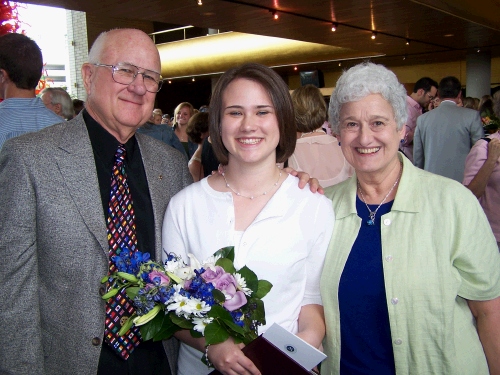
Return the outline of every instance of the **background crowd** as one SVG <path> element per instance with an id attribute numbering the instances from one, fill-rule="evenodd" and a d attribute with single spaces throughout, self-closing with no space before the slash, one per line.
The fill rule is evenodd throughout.
<path id="1" fill-rule="evenodd" d="M 265 299 L 267 326 L 276 322 L 329 355 L 320 368 L 322 374 L 500 374 L 500 120 L 500 92 L 477 99 L 464 96 L 461 82 L 454 76 L 418 79 L 409 95 L 394 73 L 384 67 L 366 61 L 343 72 L 328 102 L 316 86 L 306 85 L 289 93 L 287 85 L 271 68 L 251 63 L 230 69 L 219 78 L 208 104 L 196 110 L 189 102 L 179 102 L 171 117 L 153 105 L 162 84 L 160 57 L 154 44 L 145 33 L 132 29 L 115 29 L 98 36 L 81 71 L 87 94 L 86 102 L 71 98 L 63 88 L 46 88 L 37 97 L 34 92 L 42 71 L 42 54 L 35 42 L 21 34 L 0 36 L 0 218 L 1 337 L 10 344 L 0 352 L 0 373 L 95 374 L 202 374 L 211 372 L 200 360 L 203 356 L 224 374 L 261 374 L 232 338 L 213 346 L 183 330 L 164 342 L 143 341 L 136 327 L 123 336 L 115 334 L 133 309 L 131 299 L 121 294 L 104 302 L 100 278 L 112 270 L 111 257 L 121 251 L 140 251 L 159 261 L 173 251 L 188 261 L 188 253 L 204 259 L 223 246 L 235 246 L 235 265 L 248 265 L 275 286 Z M 325 195 L 316 194 L 317 180 L 325 189 Z M 295 177 L 295 171 L 308 173 L 317 179 L 302 174 L 303 181 Z"/>

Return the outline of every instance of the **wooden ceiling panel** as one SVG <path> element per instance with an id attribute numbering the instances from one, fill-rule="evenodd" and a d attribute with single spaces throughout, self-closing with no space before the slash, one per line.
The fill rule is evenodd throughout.
<path id="1" fill-rule="evenodd" d="M 375 52 L 386 55 L 384 61 L 401 61 L 406 55 L 408 61 L 419 63 L 465 57 L 466 53 L 477 49 L 491 51 L 492 56 L 500 56 L 500 31 L 495 29 L 495 19 L 489 12 L 489 8 L 476 7 L 470 12 L 472 20 L 467 20 L 467 11 L 471 5 L 465 0 L 435 0 L 441 10 L 429 6 L 434 0 L 307 0 L 203 0 L 203 6 L 197 5 L 197 0 L 46 0 L 29 0 L 29 2 L 42 5 L 50 5 L 113 17 L 136 19 L 179 25 L 192 25 L 200 27 L 293 39 L 352 49 L 359 54 Z M 268 9 L 277 9 L 280 19 L 275 21 Z M 331 31 L 331 20 L 340 23 L 336 32 Z M 378 31 L 375 41 L 370 38 L 372 28 Z M 411 40 L 410 46 L 405 45 L 406 37 Z M 494 5 L 496 0 L 486 0 Z"/>

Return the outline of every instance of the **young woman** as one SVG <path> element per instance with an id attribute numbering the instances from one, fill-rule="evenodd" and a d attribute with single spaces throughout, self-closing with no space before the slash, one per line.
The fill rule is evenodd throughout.
<path id="1" fill-rule="evenodd" d="M 271 292 L 264 298 L 267 326 L 261 327 L 260 333 L 275 322 L 296 334 L 315 347 L 319 347 L 324 334 L 323 308 L 319 292 L 319 279 L 327 246 L 333 229 L 334 216 L 331 203 L 323 196 L 299 189 L 297 179 L 281 171 L 275 164 L 284 161 L 293 153 L 296 139 L 293 108 L 287 85 L 274 71 L 260 64 L 246 64 L 228 71 L 217 82 L 210 105 L 210 136 L 215 153 L 222 165 L 223 173 L 210 176 L 188 187 L 172 198 L 166 213 L 163 230 L 163 248 L 165 253 L 173 252 L 182 255 L 187 262 L 187 253 L 192 253 L 200 260 L 206 259 L 221 247 L 235 246 L 235 265 L 237 269 L 246 265 L 256 273 L 259 278 L 269 280 L 273 285 Z M 179 375 L 206 374 L 211 371 L 199 360 L 205 352 L 216 368 L 224 374 L 259 374 L 258 368 L 241 351 L 243 344 L 235 345 L 231 339 L 206 349 L 204 339 L 193 339 L 188 331 L 183 331 L 176 336 L 182 341 L 178 363 Z"/>

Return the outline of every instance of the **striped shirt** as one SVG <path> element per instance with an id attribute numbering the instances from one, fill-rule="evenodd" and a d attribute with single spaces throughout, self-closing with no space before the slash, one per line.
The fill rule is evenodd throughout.
<path id="1" fill-rule="evenodd" d="M 33 98 L 9 98 L 0 103 L 0 149 L 6 140 L 29 132 L 37 131 L 45 127 L 53 124 L 62 122 L 63 119 L 50 110 L 46 108 L 40 98 L 37 97 Z"/>

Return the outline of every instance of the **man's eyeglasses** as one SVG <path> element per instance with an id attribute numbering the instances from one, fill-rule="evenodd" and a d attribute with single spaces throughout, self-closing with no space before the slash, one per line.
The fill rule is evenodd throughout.
<path id="1" fill-rule="evenodd" d="M 97 63 L 92 64 L 99 67 L 108 67 L 112 69 L 112 76 L 114 81 L 120 84 L 127 85 L 131 84 L 140 73 L 143 76 L 143 80 L 145 87 L 148 92 L 154 93 L 158 92 L 161 88 L 163 83 L 163 78 L 159 73 L 149 70 L 144 69 L 131 64 L 125 63 L 117 63 L 116 65 L 112 65 Z M 138 70 L 144 70 L 141 72 Z"/>
<path id="2" fill-rule="evenodd" d="M 430 101 L 433 101 L 436 97 L 429 94 L 431 93 L 428 92 L 426 93 Z"/>

